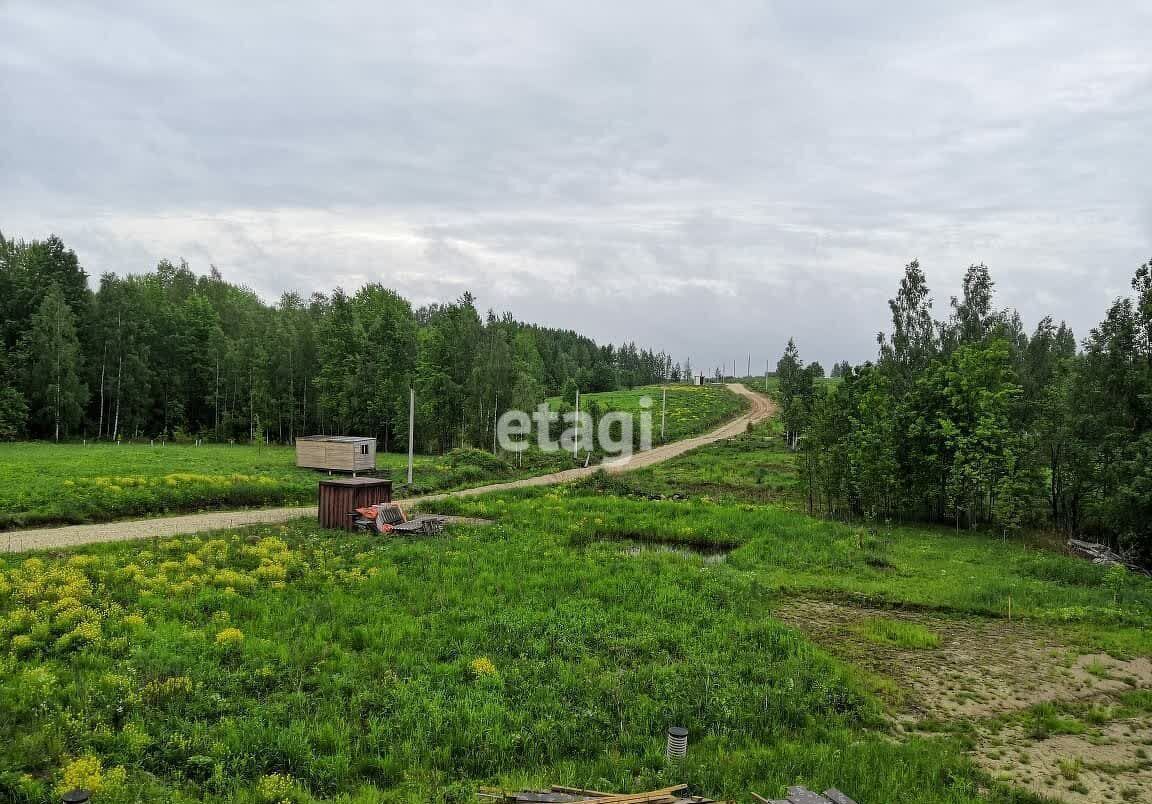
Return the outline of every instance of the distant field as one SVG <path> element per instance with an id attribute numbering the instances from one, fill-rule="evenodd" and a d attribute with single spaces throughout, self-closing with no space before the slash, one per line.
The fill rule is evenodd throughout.
<path id="1" fill-rule="evenodd" d="M 199 510 L 313 503 L 320 473 L 295 467 L 295 450 L 289 447 L 235 446 L 65 444 L 35 443 L 0 444 L 0 530 L 54 523 L 78 523 Z M 557 460 L 534 454 L 523 469 L 484 453 L 468 450 L 441 456 L 418 456 L 415 463 L 414 492 L 457 488 L 557 468 Z M 404 455 L 383 452 L 376 457 L 380 469 L 391 469 L 394 478 L 403 479 L 407 461 Z"/>
<path id="2" fill-rule="evenodd" d="M 744 400 L 720 385 L 699 386 L 681 385 L 668 385 L 667 390 L 667 401 L 665 441 L 674 441 L 703 433 L 736 416 L 747 406 Z M 581 406 L 584 411 L 593 400 L 605 411 L 623 411 L 638 415 L 643 411 L 641 400 L 647 397 L 651 402 L 653 433 L 653 443 L 660 443 L 662 386 L 643 386 L 629 390 L 595 393 L 581 395 Z M 555 397 L 548 401 L 554 410 L 560 405 L 560 399 Z"/>
<path id="3" fill-rule="evenodd" d="M 106 521 L 122 518 L 202 510 L 305 504 L 315 501 L 318 473 L 296 468 L 294 448 L 266 446 L 59 444 L 33 442 L 0 445 L 0 530 L 39 525 Z M 442 456 L 417 456 L 411 494 L 448 490 L 569 468 L 568 455 L 527 452 L 522 461 L 474 450 L 457 450 Z M 724 388 L 670 388 L 668 412 L 668 441 L 703 432 L 737 414 L 744 407 L 741 399 Z M 604 410 L 640 411 L 640 398 L 654 394 L 654 440 L 659 437 L 659 387 L 593 395 Z M 380 452 L 377 463 L 400 481 L 406 469 L 406 455 Z"/>
<path id="4" fill-rule="evenodd" d="M 771 393 L 775 391 L 779 385 L 779 378 L 775 376 L 771 376 L 766 378 L 762 375 L 742 378 L 737 381 L 743 383 L 752 390 Z M 843 381 L 839 378 L 824 377 L 819 378 L 815 381 L 816 387 L 829 389 L 834 388 Z"/>

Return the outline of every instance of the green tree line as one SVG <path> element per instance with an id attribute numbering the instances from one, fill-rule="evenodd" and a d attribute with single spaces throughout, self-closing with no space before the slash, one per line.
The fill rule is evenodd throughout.
<path id="1" fill-rule="evenodd" d="M 417 436 L 422 447 L 436 449 L 489 444 L 496 415 L 513 407 L 528 409 L 572 386 L 586 392 L 616 390 L 678 377 L 682 371 L 666 354 L 628 344 L 602 346 L 577 332 L 521 323 L 509 316 L 481 315 L 470 293 L 450 303 L 418 307 L 380 284 L 368 284 L 351 295 L 340 289 L 305 297 L 289 292 L 269 306 L 252 290 L 225 281 L 214 266 L 208 275 L 197 275 L 184 263 L 162 262 L 151 272 L 123 275 L 104 273 L 93 289 L 78 259 L 57 237 L 31 242 L 0 238 L 0 437 L 119 439 L 153 437 L 287 442 L 300 433 L 375 434 L 384 448 L 407 446 L 409 387 L 417 390 Z"/>
<path id="2" fill-rule="evenodd" d="M 985 265 L 970 266 L 944 320 L 936 320 L 926 278 L 917 261 L 907 266 L 895 297 L 889 301 L 892 331 L 878 335 L 878 358 L 856 367 L 836 366 L 841 384 L 816 385 L 792 342 L 781 359 L 779 395 L 789 444 L 797 450 L 810 510 L 831 516 L 942 521 L 961 527 L 993 527 L 1007 535 L 1035 525 L 1105 540 L 1152 557 L 1152 261 L 1140 266 L 1131 282 L 1132 295 L 1115 299 L 1102 322 L 1079 344 L 1069 327 L 1046 316 L 1028 333 L 1016 311 L 995 307 L 992 279 Z"/>

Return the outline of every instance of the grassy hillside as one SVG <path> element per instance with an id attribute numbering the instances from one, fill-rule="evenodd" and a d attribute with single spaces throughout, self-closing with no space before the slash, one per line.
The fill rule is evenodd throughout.
<path id="1" fill-rule="evenodd" d="M 668 385 L 667 390 L 667 403 L 665 425 L 665 441 L 673 441 L 701 434 L 738 415 L 747 407 L 745 401 L 721 385 L 694 386 L 686 385 Z M 647 410 L 652 416 L 652 435 L 654 444 L 660 443 L 662 394 L 662 386 L 642 386 L 629 390 L 595 393 L 581 395 L 581 408 L 586 411 L 589 404 L 595 402 L 603 412 L 624 411 L 636 416 Z M 560 398 L 549 398 L 549 403 L 554 411 L 561 406 Z M 642 407 L 642 399 L 651 402 L 650 407 Z"/>

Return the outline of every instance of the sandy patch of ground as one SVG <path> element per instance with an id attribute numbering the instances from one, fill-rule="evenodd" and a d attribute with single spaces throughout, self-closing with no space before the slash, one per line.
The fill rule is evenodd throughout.
<path id="1" fill-rule="evenodd" d="M 1010 727 L 995 735 L 983 735 L 977 754 L 980 763 L 993 777 L 1027 789 L 1033 793 L 1057 798 L 1071 804 L 1096 804 L 1100 802 L 1152 802 L 1152 717 L 1143 716 L 1107 723 L 1078 735 L 1055 735 L 1042 740 L 1034 739 L 1018 726 Z"/>
<path id="2" fill-rule="evenodd" d="M 974 759 L 992 775 L 1040 794 L 1077 804 L 1152 801 L 1152 716 L 1140 716 L 1096 724 L 1080 734 L 1035 735 L 1012 718 L 1041 703 L 1114 701 L 1125 692 L 1152 688 L 1152 660 L 1141 658 L 1125 661 L 1101 654 L 1082 655 L 1027 624 L 855 607 L 814 600 L 791 600 L 779 608 L 775 616 L 801 630 L 830 651 L 896 682 L 899 698 L 893 707 L 896 729 L 968 723 L 975 735 Z M 860 622 L 875 618 L 899 620 L 925 627 L 941 637 L 938 648 L 910 649 L 877 644 L 860 634 Z"/>

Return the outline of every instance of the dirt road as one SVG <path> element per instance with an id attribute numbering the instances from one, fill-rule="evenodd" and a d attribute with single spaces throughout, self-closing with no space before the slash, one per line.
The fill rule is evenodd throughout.
<path id="1" fill-rule="evenodd" d="M 282 522 L 298 518 L 316 515 L 316 506 L 308 506 L 205 513 L 97 524 L 35 529 L 0 533 L 0 551 L 13 552 L 47 549 L 101 542 L 155 538 L 255 524 Z M 751 406 L 743 415 L 708 433 L 668 444 L 593 467 L 579 468 L 502 483 L 492 484 L 456 491 L 397 501 L 402 505 L 435 500 L 451 496 L 472 496 L 518 488 L 558 484 L 583 478 L 601 468 L 610 473 L 620 473 L 660 463 L 699 447 L 744 433 L 749 425 L 770 417 L 776 410 L 771 401 L 739 384 L 729 384 L 727 388 L 749 400 Z"/>

